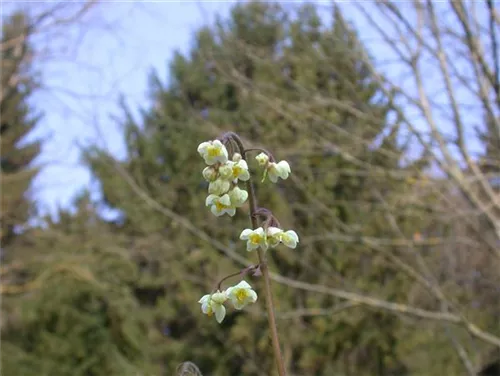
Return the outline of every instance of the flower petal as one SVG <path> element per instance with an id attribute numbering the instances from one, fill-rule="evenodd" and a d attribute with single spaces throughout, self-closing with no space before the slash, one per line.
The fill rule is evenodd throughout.
<path id="1" fill-rule="evenodd" d="M 197 302 L 199 303 L 203 303 L 208 300 L 209 300 L 211 295 L 209 294 L 205 295 Z"/>
<path id="2" fill-rule="evenodd" d="M 256 302 L 258 297 L 255 291 L 254 290 L 250 290 L 249 293 L 250 298 L 252 303 L 255 303 Z"/>
<path id="3" fill-rule="evenodd" d="M 238 284 L 234 286 L 234 288 L 238 288 L 251 289 L 251 287 L 246 281 L 242 280 L 242 281 L 238 283 Z"/>
<path id="4" fill-rule="evenodd" d="M 238 179 L 242 181 L 247 181 L 251 178 L 250 177 L 249 171 L 245 170 L 239 175 Z"/>
<path id="5" fill-rule="evenodd" d="M 293 249 L 296 248 L 297 244 L 299 241 L 298 236 L 296 232 L 292 230 L 289 230 L 284 233 L 282 237 L 282 242 L 288 247 Z"/>
<path id="6" fill-rule="evenodd" d="M 278 234 L 284 233 L 282 232 L 284 231 L 279 228 L 271 226 L 272 227 L 268 227 L 267 232 L 267 236 L 276 236 Z"/>
<path id="7" fill-rule="evenodd" d="M 222 211 L 218 211 L 217 207 L 214 205 L 212 205 L 210 209 L 212 213 L 213 214 L 218 217 L 222 216 L 225 213 Z"/>
<path id="8" fill-rule="evenodd" d="M 254 234 L 255 233 L 262 237 L 265 237 L 265 233 L 263 228 L 262 227 L 258 227 L 258 228 L 254 230 Z"/>
<path id="9" fill-rule="evenodd" d="M 205 205 L 207 206 L 212 205 L 214 200 L 218 199 L 219 197 L 217 195 L 211 194 L 206 198 Z"/>
<path id="10" fill-rule="evenodd" d="M 235 309 L 240 310 L 243 308 L 244 308 L 245 304 L 244 302 L 241 302 L 236 299 L 235 299 L 231 300 L 231 301 Z"/>
<path id="11" fill-rule="evenodd" d="M 249 236 L 253 231 L 250 229 L 246 229 L 242 231 L 240 235 L 240 239 L 242 240 L 246 240 L 250 237 Z"/>
<path id="12" fill-rule="evenodd" d="M 226 312 L 226 310 L 224 306 L 220 304 L 215 304 L 214 307 L 215 305 L 214 309 L 217 323 L 221 323 L 222 322 L 225 316 Z"/>
<path id="13" fill-rule="evenodd" d="M 197 149 L 198 153 L 202 154 L 206 153 L 208 146 L 210 146 L 210 142 L 202 142 L 198 147 Z"/>
<path id="14" fill-rule="evenodd" d="M 231 204 L 230 198 L 228 194 L 223 194 L 225 195 L 221 196 L 219 200 L 220 204 L 224 205 L 225 206 L 230 206 Z"/>
<path id="15" fill-rule="evenodd" d="M 259 248 L 259 244 L 255 244 L 253 243 L 249 240 L 247 243 L 247 251 L 251 251 L 256 249 Z"/>

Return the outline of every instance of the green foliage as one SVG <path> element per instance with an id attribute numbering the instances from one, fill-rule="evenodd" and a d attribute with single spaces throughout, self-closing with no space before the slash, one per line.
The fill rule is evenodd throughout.
<path id="1" fill-rule="evenodd" d="M 295 229 L 302 239 L 296 251 L 280 248 L 269 252 L 271 270 L 290 278 L 407 304 L 410 293 L 435 310 L 436 302 L 418 288 L 395 262 L 410 258 L 387 240 L 409 238 L 427 226 L 426 209 L 409 198 L 419 187 L 407 177 L 424 162 L 402 163 L 406 150 L 398 143 L 400 132 L 389 100 L 383 94 L 366 65 L 364 48 L 338 10 L 327 23 L 312 5 L 300 6 L 296 13 L 278 4 L 252 2 L 234 7 L 229 18 L 197 32 L 188 55 L 176 54 L 170 66 L 168 83 L 163 83 L 154 72 L 150 77 L 151 106 L 142 110 L 139 120 L 123 105 L 123 138 L 129 155 L 121 162 L 97 147 L 89 148 L 84 156 L 103 192 L 102 203 L 120 212 L 117 222 L 103 222 L 85 194 L 78 202 L 77 215 L 61 212 L 58 224 L 49 221 L 47 229 L 28 231 L 16 246 L 16 257 L 23 262 L 22 273 L 16 274 L 18 285 L 5 299 L 2 339 L 2 361 L 4 374 L 43 375 L 102 375 L 173 374 L 180 363 L 192 360 L 205 375 L 272 375 L 275 369 L 261 293 L 257 303 L 244 312 L 230 311 L 221 325 L 203 315 L 197 302 L 219 279 L 244 267 L 220 248 L 255 262 L 255 254 L 248 254 L 237 235 L 250 224 L 246 205 L 232 218 L 215 218 L 204 205 L 208 187 L 202 176 L 203 162 L 196 151 L 198 144 L 231 130 L 243 136 L 248 147 L 265 147 L 279 159 L 289 160 L 293 175 L 285 182 L 256 184 L 259 204 L 272 210 L 284 229 Z M 357 305 L 343 306 L 343 300 L 274 283 L 273 287 L 280 335 L 287 369 L 295 375 L 387 375 L 456 373 L 461 365 L 440 324 L 422 329 L 420 321 L 402 322 L 394 315 Z M 440 364 L 432 362 L 422 349 L 433 341 L 439 349 Z M 263 290 L 261 279 L 247 277 L 258 293 Z M 249 161 L 252 173 L 260 173 L 252 157 Z"/>
<path id="2" fill-rule="evenodd" d="M 48 222 L 48 229 L 34 229 L 23 234 L 22 243 L 16 244 L 17 261 L 23 260 L 24 284 L 17 284 L 3 300 L 4 318 L 2 334 L 2 373 L 6 375 L 118 375 L 135 375 L 148 370 L 147 355 L 143 350 L 145 346 L 147 324 L 140 321 L 140 316 L 131 314 L 140 307 L 133 294 L 133 286 L 137 273 L 137 266 L 131 259 L 122 237 L 114 232 L 113 226 L 100 221 L 91 207 L 88 198 L 81 198 L 78 215 L 60 212 L 61 221 L 56 224 Z"/>
<path id="3" fill-rule="evenodd" d="M 193 360 L 206 374 L 227 375 L 243 374 L 248 375 L 271 374 L 274 370 L 263 307 L 244 313 L 230 313 L 221 326 L 201 315 L 196 300 L 213 287 L 216 280 L 242 266 L 229 260 L 196 235 L 200 231 L 243 254 L 244 246 L 236 240 L 240 230 L 248 226 L 248 209 L 244 207 L 233 219 L 225 217 L 214 219 L 204 206 L 207 186 L 200 174 L 204 164 L 195 151 L 199 142 L 216 137 L 228 129 L 243 136 L 251 146 L 263 146 L 274 152 L 277 158 L 290 160 L 294 180 L 275 186 L 266 183 L 257 187 L 261 206 L 271 208 L 286 228 L 294 228 L 304 238 L 296 252 L 280 249 L 270 254 L 273 269 L 286 276 L 314 283 L 341 285 L 347 289 L 372 293 L 395 301 L 405 296 L 405 282 L 383 255 L 375 253 L 360 241 L 344 243 L 330 240 L 329 234 L 358 238 L 363 234 L 382 236 L 387 232 L 383 211 L 375 198 L 378 193 L 392 206 L 396 193 L 403 191 L 407 185 L 403 180 L 389 177 L 387 171 L 403 171 L 399 161 L 404 151 L 397 145 L 397 124 L 389 127 L 388 117 L 391 109 L 361 58 L 363 48 L 338 11 L 329 24 L 324 24 L 313 6 L 302 6 L 296 16 L 277 4 L 250 3 L 236 6 L 228 20 L 219 20 L 214 28 L 204 28 L 197 33 L 190 53 L 186 56 L 177 53 L 171 64 L 169 84 L 163 85 L 155 74 L 150 77 L 152 108 L 143 111 L 141 120 L 136 122 L 125 107 L 124 136 L 128 151 L 126 162 L 114 161 L 105 151 L 94 149 L 88 152 L 89 164 L 102 185 L 105 203 L 123 212 L 122 232 L 155 246 L 143 251 L 136 295 L 151 316 L 170 328 L 170 340 L 156 343 L 154 354 L 172 370 L 182 361 Z M 388 314 L 358 309 L 331 317 L 300 317 L 279 322 L 288 369 L 295 374 L 327 375 L 337 371 L 346 374 L 404 374 L 405 368 L 397 352 L 398 321 Z M 307 307 L 328 308 L 339 302 L 331 298 L 275 286 L 278 311 L 283 312 Z M 415 227 L 403 214 L 400 219 L 409 223 L 405 230 L 411 235 Z M 181 221 L 194 225 L 197 231 L 190 231 Z M 334 105 L 339 102 L 349 104 L 344 108 Z M 292 323 L 296 331 L 285 330 Z"/>
<path id="4" fill-rule="evenodd" d="M 35 115 L 28 101 L 36 87 L 36 81 L 29 62 L 30 47 L 28 41 L 21 38 L 24 33 L 28 23 L 24 15 L 20 13 L 5 19 L 2 32 L 2 46 L 6 46 L 1 55 L 1 93 L 0 104 L 1 122 L 0 126 L 1 148 L 1 161 L 0 165 L 2 178 L 1 203 L 1 243 L 4 248 L 12 240 L 16 225 L 22 225 L 28 217 L 31 204 L 25 194 L 38 170 L 31 167 L 31 163 L 41 150 L 39 142 L 27 143 L 23 141 L 26 135 L 32 131 L 38 122 L 39 116 Z"/>

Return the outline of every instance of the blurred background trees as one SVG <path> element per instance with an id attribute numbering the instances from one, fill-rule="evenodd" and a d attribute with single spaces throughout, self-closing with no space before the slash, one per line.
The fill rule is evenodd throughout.
<path id="1" fill-rule="evenodd" d="M 26 31 L 28 24 L 23 14 L 19 13 L 13 15 L 3 23 L 1 67 L 2 71 L 0 106 L 2 116 L 0 129 L 2 154 L 1 161 L 2 184 L 1 203 L 1 242 L 3 248 L 11 241 L 16 231 L 16 226 L 20 226 L 29 218 L 29 200 L 25 195 L 37 170 L 31 167 L 31 163 L 40 151 L 40 142 L 20 143 L 23 139 L 36 125 L 39 116 L 28 102 L 30 95 L 36 87 L 36 78 L 29 61 L 31 50 L 30 44 L 26 38 Z"/>
<path id="2" fill-rule="evenodd" d="M 86 192 L 75 200 L 76 212 L 60 211 L 58 222 L 45 217 L 45 226 L 23 229 L 15 246 L 3 239 L 27 219 L 26 215 L 4 229 L 4 201 L 16 208 L 13 218 L 23 213 L 21 205 L 2 197 L 2 248 L 9 257 L 2 267 L 2 364 L 5 375 L 102 375 L 173 374 L 179 362 L 191 360 L 207 375 L 273 375 L 274 367 L 264 308 L 258 303 L 246 312 L 230 312 L 222 325 L 201 315 L 196 301 L 222 277 L 255 261 L 234 234 L 249 225 L 246 206 L 233 218 L 213 219 L 204 204 L 207 186 L 201 174 L 203 164 L 195 150 L 199 143 L 229 130 L 241 134 L 248 146 L 269 148 L 277 158 L 289 160 L 293 174 L 285 183 L 256 185 L 261 206 L 272 208 L 284 228 L 294 228 L 302 238 L 297 250 L 277 249 L 270 254 L 279 330 L 289 375 L 350 375 L 477 374 L 484 365 L 495 360 L 500 345 L 498 189 L 498 81 L 494 78 L 495 56 L 477 46 L 476 39 L 494 41 L 498 24 L 496 9 L 489 7 L 494 27 L 483 36 L 467 26 L 469 10 L 461 1 L 445 9 L 460 20 L 462 29 L 437 28 L 445 15 L 431 3 L 417 3 L 411 14 L 401 5 L 385 1 L 358 8 L 410 72 L 422 90 L 415 93 L 400 86 L 389 73 L 376 69 L 376 61 L 338 6 L 325 9 L 311 5 L 291 6 L 259 2 L 235 5 L 228 18 L 219 18 L 215 24 L 197 30 L 188 54 L 177 53 L 170 63 L 167 81 L 156 72 L 149 74 L 150 101 L 136 117 L 124 101 L 121 120 L 127 158 L 119 159 L 98 144 L 85 149 L 85 161 L 102 191 L 102 199 L 95 203 Z M 447 129 L 437 127 L 428 106 L 435 106 L 425 88 L 417 59 L 431 57 L 449 85 L 470 86 L 487 119 L 475 133 L 485 153 L 470 156 L 461 131 L 471 128 L 452 91 L 448 90 L 449 121 L 456 133 L 448 138 Z M 11 86 L 20 99 L 7 109 L 2 95 L 2 195 L 14 170 L 9 170 L 4 121 L 13 128 L 12 149 L 34 121 L 21 99 L 30 94 L 24 83 Z M 446 37 L 458 39 L 470 53 L 463 59 L 474 67 L 475 76 L 466 81 L 457 70 L 447 70 L 440 57 Z M 21 198 L 34 171 L 27 168 L 39 145 L 25 145 L 17 167 L 26 173 L 22 188 L 13 189 Z M 404 29 L 414 40 L 399 47 L 373 17 L 377 10 L 397 33 Z M 104 220 L 97 209 L 103 206 L 117 214 L 114 221 Z M 424 123 L 413 120 L 410 105 L 422 112 Z M 5 26 L 14 30 L 23 17 L 17 15 Z M 259 292 L 261 280 L 249 279 Z M 423 37 L 427 31 L 434 38 L 432 44 Z M 2 64 L 11 57 L 3 51 Z"/>

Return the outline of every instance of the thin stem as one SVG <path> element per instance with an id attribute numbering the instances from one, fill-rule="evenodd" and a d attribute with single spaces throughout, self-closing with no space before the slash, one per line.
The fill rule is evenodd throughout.
<path id="1" fill-rule="evenodd" d="M 245 276 L 247 274 L 250 272 L 254 271 L 259 268 L 259 265 L 252 265 L 250 266 L 245 268 L 237 272 L 231 274 L 221 279 L 218 283 L 216 289 L 214 289 L 214 293 L 217 290 L 221 291 L 221 287 L 222 283 L 228 279 L 241 275 Z"/>
<path id="2" fill-rule="evenodd" d="M 265 290 L 266 306 L 268 321 L 276 363 L 277 363 L 279 376 L 286 376 L 286 373 L 280 346 L 276 322 L 274 308 L 269 272 L 265 253 L 259 247 L 258 254 L 260 269 L 264 278 Z M 253 229 L 257 229 L 258 225 L 256 214 L 257 212 L 257 201 L 251 175 L 251 177 L 247 182 L 250 211 L 250 217 Z M 229 132 L 225 135 L 232 138 L 238 146 L 241 155 L 245 157 L 245 149 L 241 140 L 238 135 L 232 132 Z"/>
<path id="3" fill-rule="evenodd" d="M 247 152 L 254 151 L 260 151 L 264 153 L 268 156 L 270 161 L 273 162 L 275 161 L 274 156 L 268 150 L 261 148 L 247 148 L 249 149 L 244 149 L 244 152 L 245 154 L 242 154 L 243 157 L 246 158 L 246 154 Z"/>

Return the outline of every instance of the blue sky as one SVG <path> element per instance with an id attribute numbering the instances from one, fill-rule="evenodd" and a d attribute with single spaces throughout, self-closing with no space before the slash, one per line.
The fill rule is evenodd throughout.
<path id="1" fill-rule="evenodd" d="M 122 94 L 132 109 L 148 104 L 147 93 L 147 75 L 154 67 L 164 81 L 168 78 L 168 64 L 175 50 L 187 51 L 195 31 L 202 25 L 213 22 L 216 14 L 226 16 L 234 1 L 111 1 L 107 0 L 84 19 L 84 23 L 65 30 L 61 34 L 42 35 L 36 42 L 38 47 L 49 47 L 54 54 L 43 58 L 39 65 L 45 88 L 33 97 L 33 105 L 46 114 L 39 126 L 29 137 L 44 140 L 42 155 L 35 162 L 43 168 L 32 187 L 32 196 L 38 204 L 41 213 L 54 213 L 58 207 L 68 207 L 75 195 L 85 188 L 90 188 L 90 174 L 80 163 L 80 146 L 96 142 L 106 147 L 118 157 L 123 157 L 121 134 L 116 121 L 110 117 L 121 114 L 117 104 Z M 395 58 L 373 35 L 373 31 L 349 2 L 344 2 L 343 10 L 349 20 L 354 22 L 362 39 L 372 54 L 386 60 Z M 36 11 L 53 3 L 48 2 L 26 1 L 7 2 L 3 1 L 3 15 L 19 7 Z M 404 72 L 396 65 L 385 65 L 380 68 L 392 76 L 404 76 Z M 439 89 L 431 74 L 433 66 L 426 71 L 429 76 L 428 82 L 437 93 Z M 473 123 L 476 114 L 472 112 L 468 115 Z M 323 2 L 326 18 L 328 2 Z"/>
<path id="2" fill-rule="evenodd" d="M 117 104 L 121 94 L 133 109 L 146 104 L 147 76 L 151 69 L 155 68 L 163 79 L 167 78 L 168 64 L 175 50 L 187 51 L 193 32 L 205 23 L 213 21 L 216 14 L 227 14 L 232 2 L 179 2 L 155 1 L 141 2 L 110 1 L 100 5 L 85 18 L 86 24 L 66 30 L 66 35 L 49 39 L 50 47 L 56 49 L 56 56 L 47 57 L 40 65 L 44 85 L 44 89 L 34 96 L 32 102 L 37 109 L 43 111 L 45 115 L 36 130 L 30 134 L 27 140 L 35 138 L 44 140 L 42 153 L 35 163 L 44 167 L 34 182 L 31 193 L 42 214 L 54 214 L 58 207 L 68 207 L 75 195 L 90 184 L 90 174 L 80 163 L 80 146 L 95 142 L 104 145 L 118 157 L 122 157 L 124 153 L 119 129 L 116 121 L 111 119 L 111 115 L 119 115 L 120 111 Z M 48 6 L 42 3 L 17 1 L 3 3 L 3 15 L 19 7 Z M 41 46 L 48 41 L 44 35 L 40 42 Z M 82 28 L 88 30 L 84 36 L 81 32 Z"/>

